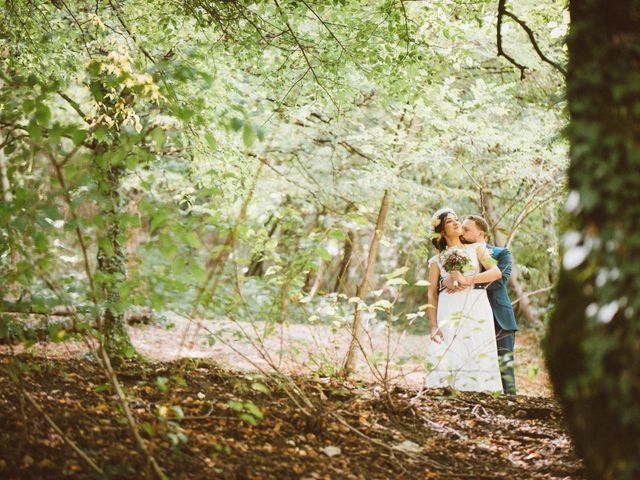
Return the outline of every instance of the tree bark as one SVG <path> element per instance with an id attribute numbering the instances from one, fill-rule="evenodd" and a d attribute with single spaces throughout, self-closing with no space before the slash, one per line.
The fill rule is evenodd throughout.
<path id="1" fill-rule="evenodd" d="M 569 39 L 569 72 L 567 83 L 570 120 L 568 131 L 571 156 L 564 257 L 557 293 L 558 304 L 550 323 L 545 343 L 547 363 L 555 390 L 561 402 L 577 451 L 584 459 L 587 479 L 640 479 L 640 324 L 637 319 L 640 308 L 640 201 L 640 81 L 640 0 L 571 0 L 570 5 L 572 24 Z"/>
<path id="2" fill-rule="evenodd" d="M 384 225 L 389 206 L 389 197 L 388 190 L 385 190 L 377 219 L 375 230 L 373 234 L 368 254 L 367 264 L 363 280 L 358 289 L 357 296 L 359 299 L 364 300 L 368 293 L 370 280 L 375 266 L 378 248 L 380 240 L 384 233 Z M 347 376 L 354 370 L 357 350 L 360 344 L 362 326 L 361 325 L 361 310 L 356 303 L 352 328 L 352 338 L 347 353 L 345 363 L 343 369 L 343 375 Z"/>
<path id="3" fill-rule="evenodd" d="M 97 264 L 97 269 L 101 273 L 99 287 L 106 302 L 102 322 L 105 348 L 110 356 L 121 357 L 135 352 L 127 331 L 124 313 L 121 303 L 119 286 L 126 278 L 126 257 L 124 249 L 121 243 L 121 235 L 119 221 L 119 215 L 121 206 L 120 183 L 123 173 L 121 167 L 109 166 L 103 168 L 94 163 L 94 168 L 101 191 L 108 201 L 101 214 L 105 220 L 105 229 L 102 239 L 98 241 Z"/>
<path id="4" fill-rule="evenodd" d="M 353 254 L 353 248 L 355 237 L 353 231 L 350 229 L 347 233 L 347 237 L 344 242 L 343 255 L 340 265 L 333 291 L 338 293 L 347 291 L 351 259 Z"/>

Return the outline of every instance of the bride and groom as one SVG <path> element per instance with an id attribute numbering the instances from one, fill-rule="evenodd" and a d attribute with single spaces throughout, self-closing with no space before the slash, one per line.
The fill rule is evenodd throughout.
<path id="1" fill-rule="evenodd" d="M 511 255 L 508 249 L 488 245 L 485 240 L 488 230 L 488 224 L 481 216 L 469 215 L 462 224 L 453 210 L 446 208 L 437 211 L 432 218 L 432 242 L 439 253 L 429 260 L 429 303 L 433 308 L 428 309 L 431 331 L 428 353 L 429 373 L 426 384 L 431 387 L 450 386 L 458 390 L 499 391 L 509 394 L 516 394 L 513 363 L 516 323 L 514 314 L 506 287 L 512 266 Z"/>

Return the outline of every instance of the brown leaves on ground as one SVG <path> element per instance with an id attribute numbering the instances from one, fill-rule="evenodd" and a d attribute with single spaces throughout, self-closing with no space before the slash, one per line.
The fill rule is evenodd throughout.
<path id="1" fill-rule="evenodd" d="M 131 407 L 155 457 L 170 478 L 225 478 L 234 479 L 295 478 L 314 479 L 461 478 L 486 479 L 538 478 L 583 479 L 581 465 L 566 434 L 558 406 L 552 399 L 527 397 L 493 397 L 486 394 L 430 390 L 416 397 L 416 391 L 397 390 L 383 396 L 375 386 L 308 378 L 295 378 L 295 388 L 286 382 L 279 384 L 245 373 L 223 371 L 209 363 L 192 362 L 181 376 L 180 365 L 132 363 L 122 366 L 118 374 L 129 395 Z M 3 368 L 0 378 L 0 444 L 12 447 L 2 449 L 0 456 L 0 477 L 10 479 L 67 478 L 141 478 L 148 469 L 143 455 L 137 451 L 115 397 L 96 363 L 74 360 L 49 360 L 21 357 L 39 368 L 25 375 L 23 386 L 70 438 L 106 472 L 102 477 L 94 475 L 44 420 L 21 396 Z M 296 391 L 302 391 L 311 403 L 294 405 L 301 397 Z M 2 357 L 4 366 L 12 359 Z"/>

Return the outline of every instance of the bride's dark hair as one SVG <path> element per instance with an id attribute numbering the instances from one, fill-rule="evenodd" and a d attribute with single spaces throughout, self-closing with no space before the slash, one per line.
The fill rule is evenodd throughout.
<path id="1" fill-rule="evenodd" d="M 445 225 L 445 221 L 446 217 L 450 214 L 455 214 L 454 210 L 448 209 L 443 209 L 440 214 L 438 211 L 432 218 L 432 225 L 437 222 L 437 226 L 433 227 L 432 237 L 431 239 L 432 243 L 438 251 L 442 251 L 447 248 L 447 243 L 446 239 L 443 234 Z"/>

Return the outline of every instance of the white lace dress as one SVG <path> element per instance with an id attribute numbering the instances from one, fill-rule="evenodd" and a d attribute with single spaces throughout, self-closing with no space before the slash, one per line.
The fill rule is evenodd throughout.
<path id="1" fill-rule="evenodd" d="M 439 294 L 437 309 L 437 321 L 444 335 L 444 340 L 440 345 L 428 339 L 427 363 L 430 371 L 427 378 L 427 386 L 432 387 L 450 386 L 458 390 L 483 391 L 495 392 L 502 390 L 492 310 L 485 289 L 467 288 L 459 292 L 449 293 L 445 290 Z M 473 276 L 481 270 L 476 250 L 479 243 L 464 246 L 473 266 L 465 275 Z M 434 262 L 438 264 L 441 276 L 445 278 L 450 275 L 443 268 L 439 254 L 429 259 L 429 267 Z"/>

